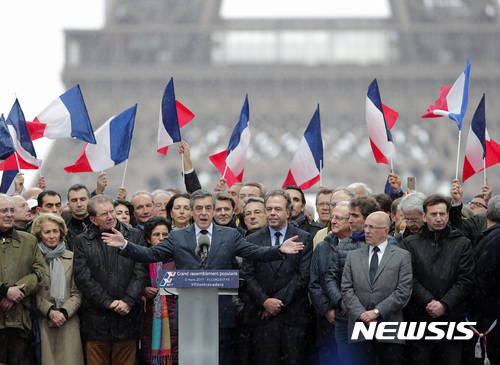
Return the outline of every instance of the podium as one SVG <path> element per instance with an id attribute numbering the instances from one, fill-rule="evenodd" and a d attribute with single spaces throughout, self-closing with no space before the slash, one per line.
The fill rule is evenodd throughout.
<path id="1" fill-rule="evenodd" d="M 158 276 L 162 278 L 159 285 L 161 294 L 177 293 L 178 297 L 176 309 L 178 318 L 179 365 L 219 365 L 219 295 L 237 295 L 239 285 L 239 270 L 176 270 L 174 271 L 160 271 Z"/>

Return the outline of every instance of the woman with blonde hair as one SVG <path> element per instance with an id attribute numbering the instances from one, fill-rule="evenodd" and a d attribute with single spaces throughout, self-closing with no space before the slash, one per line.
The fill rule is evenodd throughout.
<path id="1" fill-rule="evenodd" d="M 40 249 L 46 260 L 46 266 L 45 283 L 37 293 L 37 304 L 41 314 L 39 320 L 41 336 L 42 358 L 42 365 L 77 364 L 84 364 L 82 345 L 80 337 L 80 322 L 76 313 L 81 303 L 81 294 L 75 284 L 73 274 L 73 252 L 66 250 L 64 241 L 67 230 L 64 220 L 56 214 L 49 213 L 38 216 L 32 225 L 32 233 L 37 238 Z"/>

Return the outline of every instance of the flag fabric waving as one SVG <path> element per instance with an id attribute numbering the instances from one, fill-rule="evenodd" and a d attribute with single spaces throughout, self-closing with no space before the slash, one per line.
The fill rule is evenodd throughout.
<path id="1" fill-rule="evenodd" d="M 6 194 L 13 194 L 15 190 L 15 187 L 14 180 L 16 176 L 19 172 L 19 170 L 15 169 L 17 170 L 8 170 L 3 172 L 0 187 L 0 192 Z"/>
<path id="2" fill-rule="evenodd" d="M 289 185 L 296 185 L 304 190 L 311 187 L 320 180 L 320 174 L 323 167 L 323 147 L 321 133 L 320 113 L 318 104 L 317 108 L 299 144 L 298 149 L 291 163 L 288 174 L 283 184 L 283 188 Z"/>
<path id="3" fill-rule="evenodd" d="M 374 78 L 368 89 L 366 103 L 366 120 L 371 147 L 376 161 L 378 163 L 382 163 L 389 164 L 387 156 L 394 152 L 394 144 L 388 123 L 385 116 L 386 111 L 392 126 L 393 126 L 397 118 L 398 114 L 391 109 L 383 105 L 381 101 L 377 80 Z"/>
<path id="4" fill-rule="evenodd" d="M 0 117 L 0 163 L 4 161 L 15 153 L 15 149 L 11 134 L 10 133 L 3 114 Z"/>
<path id="5" fill-rule="evenodd" d="M 79 85 L 77 85 L 61 95 L 50 104 L 31 122 L 27 122 L 31 137 L 34 140 L 42 137 L 46 137 L 50 139 L 74 138 L 94 144 L 96 143 L 94 134 L 87 110 Z"/>
<path id="6" fill-rule="evenodd" d="M 229 188 L 236 182 L 242 182 L 247 153 L 251 136 L 249 128 L 249 113 L 248 94 L 247 94 L 241 111 L 239 120 L 232 132 L 227 149 L 219 153 L 209 156 L 210 160 L 224 177 Z"/>
<path id="7" fill-rule="evenodd" d="M 466 68 L 456 81 L 452 87 L 446 86 L 441 87 L 440 94 L 434 105 L 431 105 L 427 108 L 428 112 L 421 117 L 424 118 L 433 118 L 445 116 L 453 120 L 457 123 L 459 130 L 461 130 L 462 122 L 466 112 L 468 101 L 468 89 L 470 70 L 470 66 L 469 59 L 467 59 Z"/>
<path id="8" fill-rule="evenodd" d="M 194 114 L 182 104 L 175 99 L 175 95 L 173 79 L 172 77 L 165 88 L 161 104 L 160 111 L 158 137 L 158 147 L 157 152 L 166 155 L 169 146 L 174 143 L 181 141 L 180 129 L 194 118 Z"/>
<path id="9" fill-rule="evenodd" d="M 464 183 L 468 178 L 484 169 L 500 162 L 500 146 L 490 138 L 486 128 L 485 109 L 485 96 L 484 94 L 474 114 L 467 140 L 462 178 Z"/>
<path id="10" fill-rule="evenodd" d="M 6 123 L 14 145 L 16 152 L 13 154 L 0 164 L 0 171 L 20 169 L 38 169 L 40 161 L 37 158 L 36 154 L 28 129 L 23 112 L 17 99 L 16 100 L 8 116 Z"/>
<path id="11" fill-rule="evenodd" d="M 128 159 L 134 127 L 137 104 L 120 114 L 112 117 L 95 132 L 96 144 L 86 144 L 74 165 L 68 166 L 63 169 L 69 173 L 90 172 L 101 171 L 119 164 Z"/>

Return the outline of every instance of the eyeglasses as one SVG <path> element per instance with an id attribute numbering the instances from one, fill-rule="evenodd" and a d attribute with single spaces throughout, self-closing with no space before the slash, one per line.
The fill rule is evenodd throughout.
<path id="1" fill-rule="evenodd" d="M 7 214 L 9 213 L 13 214 L 15 213 L 15 209 L 13 208 L 3 208 L 1 209 L 0 210 L 0 214 Z"/>
<path id="2" fill-rule="evenodd" d="M 349 219 L 349 216 L 345 217 L 336 216 L 332 216 L 331 219 L 331 220 L 342 221 L 340 220 L 345 220 Z"/>
<path id="3" fill-rule="evenodd" d="M 469 208 L 470 207 L 474 206 L 478 208 L 482 207 L 486 209 L 487 209 L 487 206 L 479 202 L 474 202 L 472 201 L 468 203 Z"/>
<path id="4" fill-rule="evenodd" d="M 115 213 L 115 209 L 112 209 L 106 212 L 103 212 L 99 214 L 97 214 L 97 217 L 102 218 L 104 218 L 108 216 L 109 215 L 113 215 Z"/>
<path id="5" fill-rule="evenodd" d="M 363 227 L 366 232 L 367 228 L 368 230 L 379 229 L 385 229 L 389 227 L 379 227 L 371 225 L 364 225 Z"/>
<path id="6" fill-rule="evenodd" d="M 331 206 L 331 204 L 326 202 L 320 202 L 322 203 L 317 203 L 317 206 L 322 208 L 326 207 L 330 208 Z"/>
<path id="7" fill-rule="evenodd" d="M 408 223 L 417 223 L 419 222 L 421 218 L 419 217 L 420 218 L 410 219 L 405 218 L 404 217 L 403 222 Z"/>

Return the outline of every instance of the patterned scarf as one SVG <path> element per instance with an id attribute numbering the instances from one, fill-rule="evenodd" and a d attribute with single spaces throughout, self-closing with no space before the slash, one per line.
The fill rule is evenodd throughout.
<path id="1" fill-rule="evenodd" d="M 161 295 L 159 290 L 153 301 L 153 309 L 152 342 L 151 363 L 153 365 L 172 365 L 170 331 L 168 309 L 165 295 Z M 158 271 L 162 269 L 162 262 L 150 263 L 150 274 L 151 284 L 154 288 L 158 286 Z"/>

